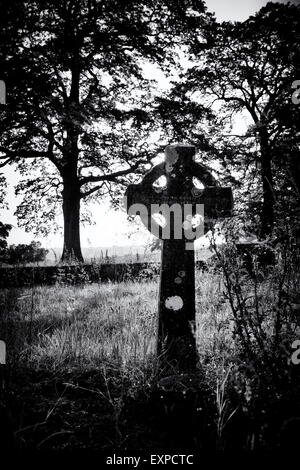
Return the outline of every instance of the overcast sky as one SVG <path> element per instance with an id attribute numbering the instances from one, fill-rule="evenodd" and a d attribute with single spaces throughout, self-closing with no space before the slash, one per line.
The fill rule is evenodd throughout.
<path id="1" fill-rule="evenodd" d="M 232 20 L 243 21 L 266 5 L 269 2 L 266 0 L 206 0 L 206 4 L 209 11 L 215 12 L 216 16 L 219 21 L 227 21 Z M 289 2 L 295 4 L 299 6 L 300 0 L 292 0 Z M 283 3 L 287 4 L 289 0 L 281 0 L 277 3 Z"/>
<path id="2" fill-rule="evenodd" d="M 128 245 L 132 244 L 137 245 L 145 243 L 148 238 L 146 230 L 142 233 L 138 230 L 137 235 L 129 236 L 129 233 L 134 231 L 134 227 L 128 225 L 125 213 L 112 211 L 106 204 L 99 204 L 92 208 L 96 224 L 90 227 L 83 227 L 81 231 L 82 247 L 94 246 L 99 246 Z M 242 21 L 246 19 L 268 3 L 268 0 L 207 0 L 206 3 L 208 10 L 215 13 L 219 21 L 225 20 Z M 17 178 L 13 168 L 9 167 L 2 170 L 10 183 L 8 193 L 8 202 L 10 207 L 9 211 L 0 211 L 0 218 L 2 222 L 11 223 L 14 227 L 7 242 L 11 243 L 29 243 L 34 239 L 33 235 L 18 228 L 16 219 L 13 215 L 16 205 L 16 200 L 13 189 L 13 185 Z M 62 244 L 62 235 L 52 236 L 47 239 L 40 240 L 47 248 L 52 247 L 60 247 Z M 300 0 L 293 0 L 290 2 L 299 6 Z M 288 0 L 281 0 L 280 3 L 288 3 Z"/>

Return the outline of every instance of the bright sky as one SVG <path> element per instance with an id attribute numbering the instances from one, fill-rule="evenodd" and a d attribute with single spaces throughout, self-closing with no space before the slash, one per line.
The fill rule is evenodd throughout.
<path id="1" fill-rule="evenodd" d="M 125 212 L 111 210 L 107 204 L 99 204 L 90 208 L 95 216 L 95 225 L 81 228 L 81 239 L 83 247 L 111 246 L 115 245 L 124 246 L 144 244 L 149 237 L 148 232 L 144 229 L 138 229 L 134 236 L 135 226 L 128 224 Z M 218 21 L 237 20 L 243 21 L 256 12 L 262 7 L 268 3 L 267 0 L 206 0 L 208 10 L 215 13 Z M 8 240 L 9 244 L 16 243 L 29 243 L 34 239 L 33 234 L 26 233 L 21 229 L 17 227 L 17 221 L 13 214 L 18 202 L 13 189 L 15 183 L 18 179 L 18 175 L 12 167 L 2 169 L 2 173 L 6 175 L 9 184 L 7 201 L 9 205 L 9 211 L 0 211 L 0 218 L 2 222 L 10 223 L 14 226 Z M 39 239 L 47 248 L 56 247 L 61 247 L 63 238 L 59 235 L 52 235 L 45 239 Z M 291 2 L 299 6 L 300 0 L 291 0 Z M 288 3 L 288 0 L 281 0 L 280 3 Z M 200 239 L 202 244 L 205 241 Z"/>
<path id="2" fill-rule="evenodd" d="M 259 10 L 268 3 L 268 0 L 206 0 L 206 4 L 209 11 L 215 12 L 216 16 L 219 21 L 243 21 L 245 20 Z M 300 0 L 290 0 L 290 3 L 295 4 L 299 6 Z M 287 4 L 289 0 L 279 0 L 278 3 L 282 3 Z M 276 3 L 274 0 L 272 3 Z"/>

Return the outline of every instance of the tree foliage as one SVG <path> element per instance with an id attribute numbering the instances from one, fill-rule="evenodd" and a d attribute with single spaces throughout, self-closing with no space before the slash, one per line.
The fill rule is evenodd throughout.
<path id="1" fill-rule="evenodd" d="M 300 108 L 293 104 L 291 99 L 293 82 L 299 74 L 299 54 L 300 8 L 294 5 L 269 4 L 244 22 L 226 22 L 219 24 L 213 19 L 204 26 L 201 37 L 193 38 L 189 45 L 190 56 L 193 64 L 181 77 L 181 82 L 174 87 L 172 99 L 178 103 L 184 103 L 184 108 L 189 109 L 191 125 L 194 125 L 193 118 L 197 121 L 199 104 L 208 106 L 215 112 L 214 125 L 211 129 L 215 134 L 207 134 L 207 148 L 221 162 L 221 173 L 234 176 L 230 183 L 237 181 L 243 206 L 247 206 L 253 222 L 253 227 L 263 238 L 280 229 L 285 214 L 293 207 L 292 213 L 294 218 L 299 207 L 299 115 Z M 244 119 L 248 123 L 246 132 L 237 129 Z M 185 134 L 192 126 L 187 122 Z"/>
<path id="2" fill-rule="evenodd" d="M 47 255 L 48 250 L 42 247 L 40 242 L 33 241 L 29 244 L 25 244 L 11 245 L 1 252 L 1 260 L 6 263 L 12 265 L 30 263 L 35 263 L 39 262 L 44 261 Z"/>
<path id="3" fill-rule="evenodd" d="M 1 222 L 0 223 L 0 257 L 5 252 L 7 247 L 7 243 L 6 239 L 8 238 L 10 230 L 11 230 L 12 226 L 9 224 L 5 224 Z"/>
<path id="4" fill-rule="evenodd" d="M 179 2 L 168 0 L 153 2 L 80 0 L 20 1 L 12 8 L 7 1 L 7 25 L 2 32 L 3 51 L 0 58 L 9 92 L 8 105 L 1 112 L 0 157 L 4 164 L 16 163 L 24 177 L 17 190 L 26 196 L 17 210 L 18 221 L 27 229 L 46 233 L 54 223 L 57 206 L 62 204 L 64 219 L 64 258 L 71 254 L 81 260 L 79 227 L 81 202 L 110 195 L 118 195 L 119 185 L 127 183 L 129 174 L 137 177 L 149 167 L 155 146 L 149 143 L 154 124 L 151 120 L 149 81 L 142 73 L 142 64 L 148 61 L 162 65 L 173 60 L 172 54 L 183 33 L 188 36 L 189 31 L 203 22 L 203 1 L 186 0 Z M 12 51 L 9 33 L 11 29 L 16 40 Z M 16 7 L 19 11 L 18 22 L 12 18 L 12 10 L 16 16 Z"/>
<path id="5" fill-rule="evenodd" d="M 13 6 L 6 0 L 2 18 L 0 64 L 7 84 L 8 98 L 6 107 L 0 109 L 0 166 L 16 164 L 23 177 L 16 192 L 24 197 L 17 210 L 18 221 L 26 230 L 46 234 L 55 227 L 56 214 L 62 209 L 64 220 L 64 259 L 73 256 L 81 260 L 79 221 L 89 220 L 88 213 L 82 211 L 82 205 L 108 197 L 117 201 L 127 184 L 138 179 L 152 164 L 152 159 L 163 144 L 176 141 L 190 142 L 198 147 L 203 160 L 217 175 L 220 181 L 236 188 L 235 209 L 250 220 L 251 228 L 262 238 L 285 230 L 290 218 L 294 222 L 299 219 L 299 106 L 292 103 L 292 85 L 299 75 L 299 6 L 270 3 L 244 22 L 217 22 L 213 15 L 207 13 L 201 0 L 163 1 L 63 0 L 59 3 L 53 0 L 31 1 L 17 0 Z M 155 64 L 167 73 L 184 68 L 170 93 L 158 91 L 150 64 Z M 235 130 L 243 119 L 248 124 L 245 132 Z M 182 53 L 189 62 L 182 65 Z"/>

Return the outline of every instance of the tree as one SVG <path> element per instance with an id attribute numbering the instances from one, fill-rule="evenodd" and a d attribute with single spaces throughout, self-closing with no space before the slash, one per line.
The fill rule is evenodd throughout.
<path id="1" fill-rule="evenodd" d="M 62 258 L 74 257 L 82 261 L 80 242 L 80 204 L 107 195 L 118 196 L 120 183 L 124 185 L 129 175 L 137 176 L 148 168 L 156 146 L 148 144 L 151 129 L 148 82 L 140 72 L 143 61 L 155 61 L 161 64 L 167 59 L 171 59 L 174 48 L 181 38 L 203 22 L 204 7 L 202 0 L 162 1 L 144 1 L 128 0 L 123 2 L 92 0 L 63 0 L 21 1 L 15 3 L 19 13 L 15 22 L 16 9 L 7 2 L 6 25 L 1 33 L 3 46 L 0 55 L 0 63 L 5 73 L 9 98 L 5 110 L 1 110 L 0 139 L 0 158 L 4 164 L 16 164 L 26 179 L 19 184 L 17 191 L 25 194 L 24 202 L 18 207 L 17 214 L 20 224 L 28 230 L 45 233 L 49 232 L 49 223 L 53 226 L 57 207 L 62 204 L 64 223 L 64 246 Z M 11 30 L 15 40 L 12 55 L 11 46 Z"/>
<path id="2" fill-rule="evenodd" d="M 12 228 L 12 225 L 8 224 L 6 224 L 0 221 L 0 260 L 1 260 L 6 251 L 7 247 L 7 239 Z M 6 207 L 5 199 L 6 193 L 6 181 L 4 177 L 0 173 L 0 206 L 1 208 Z"/>
<path id="3" fill-rule="evenodd" d="M 190 53 L 196 62 L 183 77 L 172 94 L 179 100 L 184 100 L 190 108 L 201 100 L 217 112 L 219 116 L 217 120 L 219 131 L 226 135 L 226 124 L 231 125 L 234 118 L 246 116 L 251 123 L 246 134 L 242 136 L 223 136 L 223 152 L 226 157 L 223 162 L 225 170 L 228 164 L 234 164 L 236 170 L 242 160 L 244 168 L 248 169 L 247 182 L 253 187 L 253 178 L 260 171 L 260 183 L 256 201 L 261 200 L 260 209 L 260 236 L 264 238 L 271 234 L 274 227 L 277 196 L 283 186 L 280 178 L 285 170 L 286 177 L 293 167 L 299 173 L 299 166 L 296 162 L 296 156 L 299 151 L 299 135 L 295 123 L 299 123 L 299 107 L 293 106 L 291 99 L 291 87 L 299 67 L 300 6 L 269 3 L 254 16 L 243 22 L 219 24 L 213 20 L 203 28 L 201 37 L 194 38 L 190 45 Z M 290 160 L 289 168 L 280 153 L 284 146 Z M 234 151 L 238 140 L 242 140 Z M 245 148 L 245 155 L 240 151 Z M 290 177 L 289 184 L 293 184 Z M 218 155 L 218 146 L 215 151 Z"/>
<path id="4" fill-rule="evenodd" d="M 42 248 L 41 243 L 33 241 L 29 244 L 10 245 L 5 251 L 2 256 L 6 263 L 14 265 L 17 264 L 21 264 L 44 261 L 48 252 L 47 249 Z"/>
<path id="5" fill-rule="evenodd" d="M 0 260 L 3 260 L 5 257 L 7 250 L 7 239 L 9 235 L 9 233 L 12 227 L 10 224 L 3 224 L 1 221 L 0 223 Z"/>

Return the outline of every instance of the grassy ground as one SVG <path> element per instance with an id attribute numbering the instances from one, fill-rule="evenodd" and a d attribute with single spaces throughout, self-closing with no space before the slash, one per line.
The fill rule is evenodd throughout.
<path id="1" fill-rule="evenodd" d="M 125 451 L 129 449 L 164 450 L 177 445 L 169 432 L 174 423 L 164 428 L 166 404 L 158 407 L 153 385 L 159 375 L 155 355 L 155 346 L 157 326 L 157 314 L 158 282 L 127 282 L 118 284 L 91 284 L 81 287 L 61 286 L 1 291 L 2 312 L 0 322 L 1 338 L 6 341 L 8 354 L 8 368 L 1 400 L 6 429 L 10 428 L 14 445 L 21 448 L 58 449 L 86 448 L 108 452 L 114 450 Z M 254 448 L 262 427 L 252 430 L 242 410 L 251 400 L 252 391 L 235 363 L 237 359 L 236 345 L 232 338 L 234 324 L 230 306 L 224 295 L 224 284 L 220 274 L 198 273 L 196 280 L 197 326 L 197 343 L 202 366 L 203 394 L 196 408 L 200 418 L 195 425 L 197 437 L 194 446 L 220 449 L 236 445 Z M 6 432 L 6 441 L 11 438 Z M 241 424 L 245 429 L 241 433 Z"/>

